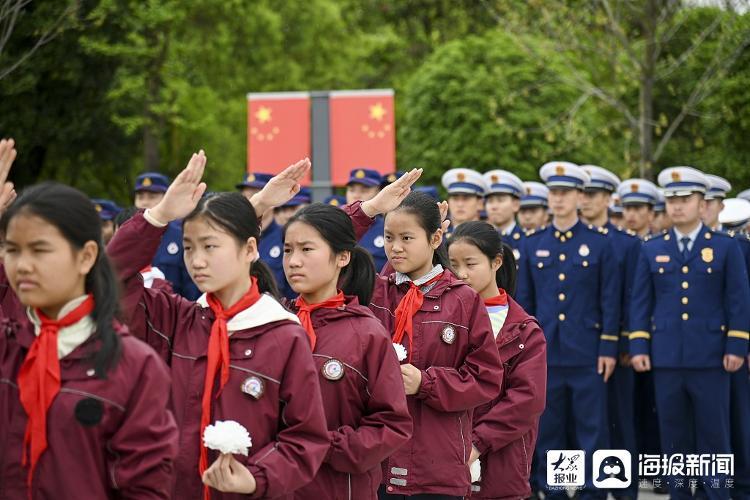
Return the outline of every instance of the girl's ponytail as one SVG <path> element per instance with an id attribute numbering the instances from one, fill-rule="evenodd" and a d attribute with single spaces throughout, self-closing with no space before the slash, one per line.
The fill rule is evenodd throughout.
<path id="1" fill-rule="evenodd" d="M 360 304 L 367 306 L 370 302 L 375 282 L 376 276 L 373 260 L 371 256 L 366 250 L 359 246 L 355 246 L 350 252 L 350 262 L 342 271 L 339 281 L 339 285 L 344 294 L 357 296 Z"/>
<path id="2" fill-rule="evenodd" d="M 280 299 L 280 293 L 272 271 L 266 263 L 260 260 L 256 260 L 251 266 L 250 271 L 250 275 L 256 278 L 259 291 L 262 293 L 268 293 L 278 300 Z"/>
<path id="3" fill-rule="evenodd" d="M 498 286 L 506 291 L 509 295 L 514 296 L 516 290 L 517 268 L 517 262 L 512 248 L 508 244 L 503 242 L 502 245 L 502 266 L 496 271 L 496 282 Z"/>

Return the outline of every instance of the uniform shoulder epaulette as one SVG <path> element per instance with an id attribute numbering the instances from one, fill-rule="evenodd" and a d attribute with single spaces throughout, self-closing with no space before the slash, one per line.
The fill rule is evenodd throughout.
<path id="1" fill-rule="evenodd" d="M 589 231 L 600 234 L 604 235 L 608 234 L 609 230 L 609 229 L 603 227 L 597 226 L 590 224 L 586 225 L 586 227 Z"/>
<path id="2" fill-rule="evenodd" d="M 665 231 L 657 234 L 648 235 L 644 238 L 644 242 L 645 242 L 662 239 L 667 240 L 671 239 L 670 238 L 669 233 Z"/>
<path id="3" fill-rule="evenodd" d="M 631 230 L 619 225 L 615 227 L 614 231 L 618 234 L 626 235 L 630 237 L 635 237 L 637 236 L 635 232 Z"/>
<path id="4" fill-rule="evenodd" d="M 716 236 L 720 237 L 733 238 L 735 237 L 735 232 L 730 230 L 724 231 L 718 231 L 709 229 L 704 235 L 705 240 L 706 239 L 711 239 L 711 237 Z"/>

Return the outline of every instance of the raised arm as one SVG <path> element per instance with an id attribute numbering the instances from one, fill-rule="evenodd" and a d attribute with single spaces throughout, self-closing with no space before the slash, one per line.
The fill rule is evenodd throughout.
<path id="1" fill-rule="evenodd" d="M 147 342 L 168 361 L 170 342 L 178 326 L 183 329 L 187 328 L 186 322 L 191 318 L 190 310 L 194 307 L 193 303 L 177 295 L 158 290 L 144 288 L 140 271 L 151 263 L 169 222 L 185 217 L 194 209 L 207 187 L 201 180 L 206 161 L 205 154 L 201 151 L 193 155 L 185 169 L 181 172 L 170 186 L 161 202 L 151 210 L 137 214 L 117 231 L 107 247 L 107 252 L 123 284 L 124 292 L 121 302 L 127 321 L 133 335 Z"/>

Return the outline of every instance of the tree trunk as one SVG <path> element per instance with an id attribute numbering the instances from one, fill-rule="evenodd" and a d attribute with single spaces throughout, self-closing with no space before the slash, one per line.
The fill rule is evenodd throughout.
<path id="1" fill-rule="evenodd" d="M 160 171 L 159 142 L 157 135 L 153 132 L 153 126 L 150 124 L 144 127 L 143 132 L 144 162 L 144 169 L 147 171 Z"/>
<path id="2" fill-rule="evenodd" d="M 160 159 L 160 137 L 164 130 L 164 121 L 163 117 L 154 112 L 152 107 L 160 102 L 161 98 L 160 93 L 162 87 L 161 70 L 165 60 L 167 46 L 165 34 L 163 40 L 157 32 L 150 31 L 145 34 L 153 46 L 160 44 L 160 49 L 156 58 L 147 65 L 147 89 L 145 114 L 147 121 L 143 131 L 144 155 L 144 166 L 147 171 L 160 171 L 162 166 Z"/>
<path id="3" fill-rule="evenodd" d="M 640 78 L 639 107 L 639 138 L 640 154 L 639 163 L 640 177 L 653 180 L 653 167 L 654 101 L 653 91 L 655 75 L 656 36 L 658 9 L 658 0 L 647 0 L 644 11 L 643 22 L 643 35 L 645 43 L 644 55 Z"/>

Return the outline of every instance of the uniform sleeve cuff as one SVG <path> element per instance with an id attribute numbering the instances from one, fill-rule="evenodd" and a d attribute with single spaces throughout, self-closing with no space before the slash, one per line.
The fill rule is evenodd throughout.
<path id="1" fill-rule="evenodd" d="M 434 380 L 426 370 L 421 371 L 422 376 L 420 386 L 418 391 L 415 396 L 419 399 L 427 399 L 431 393 L 434 382 Z"/>
<path id="2" fill-rule="evenodd" d="M 151 215 L 151 213 L 150 209 L 146 209 L 143 215 L 145 220 L 155 227 L 161 228 L 165 227 L 169 224 L 168 223 L 164 223 L 160 221 Z"/>
<path id="3" fill-rule="evenodd" d="M 333 431 L 328 431 L 329 445 L 326 455 L 324 459 L 324 463 L 329 463 L 334 451 L 334 444 L 336 436 L 337 433 Z"/>
<path id="4" fill-rule="evenodd" d="M 629 337 L 630 341 L 630 356 L 643 355 L 650 355 L 650 341 L 651 337 L 650 333 L 643 331 L 636 331 L 630 333 Z"/>
<path id="5" fill-rule="evenodd" d="M 748 333 L 734 330 L 730 330 L 727 334 L 727 341 L 726 343 L 725 354 L 731 354 L 745 358 L 748 353 Z"/>
<path id="6" fill-rule="evenodd" d="M 251 465 L 247 467 L 253 476 L 256 482 L 256 489 L 254 493 L 250 495 L 250 498 L 265 498 L 267 493 L 268 487 L 268 483 L 266 475 L 264 470 L 259 467 L 255 465 Z"/>
<path id="7" fill-rule="evenodd" d="M 473 433 L 472 438 L 472 443 L 475 448 L 480 452 L 480 455 L 485 455 L 489 451 L 489 447 L 483 441 L 476 433 Z"/>
<path id="8" fill-rule="evenodd" d="M 618 344 L 619 338 L 617 335 L 601 334 L 600 336 L 599 349 L 599 356 L 610 357 L 617 357 L 618 349 Z"/>

